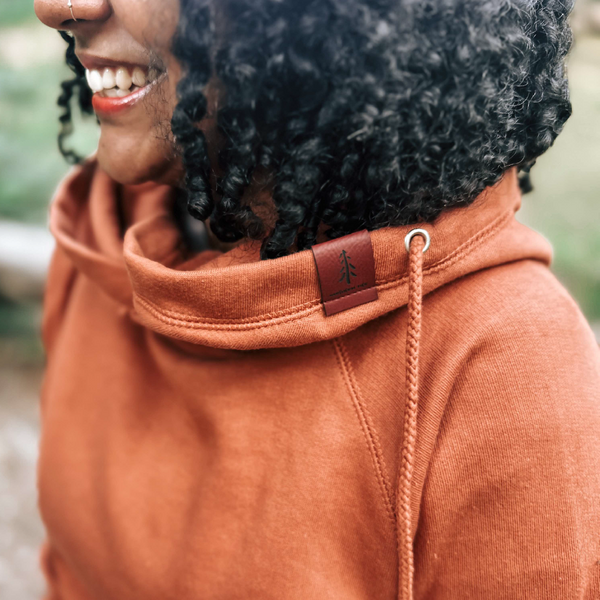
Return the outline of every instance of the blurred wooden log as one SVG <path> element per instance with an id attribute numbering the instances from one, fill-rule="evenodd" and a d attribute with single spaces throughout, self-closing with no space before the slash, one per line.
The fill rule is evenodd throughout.
<path id="1" fill-rule="evenodd" d="M 0 294 L 12 300 L 19 301 L 38 300 L 42 297 L 48 266 L 54 246 L 54 239 L 46 228 L 7 221 L 0 221 Z"/>

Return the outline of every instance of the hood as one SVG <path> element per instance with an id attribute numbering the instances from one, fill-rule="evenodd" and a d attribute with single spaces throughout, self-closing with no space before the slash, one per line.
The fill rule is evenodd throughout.
<path id="1" fill-rule="evenodd" d="M 339 337 L 382 315 L 408 304 L 409 257 L 405 247 L 405 235 L 417 226 L 430 233 L 431 244 L 422 261 L 422 295 L 469 273 L 517 260 L 532 259 L 549 264 L 553 253 L 547 239 L 516 221 L 515 214 L 522 202 L 515 168 L 508 170 L 497 185 L 489 187 L 469 206 L 449 210 L 431 224 L 384 228 L 370 233 L 373 252 L 377 300 L 326 317 L 315 261 L 310 249 L 274 260 L 259 260 L 260 243 L 247 242 L 225 253 L 209 250 L 188 257 L 172 215 L 173 188 L 154 184 L 123 186 L 112 181 L 93 158 L 73 169 L 58 188 L 50 209 L 50 227 L 60 247 L 68 254 L 78 270 L 94 281 L 108 295 L 128 308 L 133 319 L 147 328 L 185 342 L 217 348 L 241 350 L 297 346 Z M 123 228 L 118 206 L 129 207 L 129 225 Z"/>

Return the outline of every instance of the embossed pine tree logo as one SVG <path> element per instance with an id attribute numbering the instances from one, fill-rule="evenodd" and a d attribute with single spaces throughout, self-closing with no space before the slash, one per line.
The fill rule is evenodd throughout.
<path id="1" fill-rule="evenodd" d="M 344 249 L 339 255 L 341 267 L 340 271 L 341 275 L 339 282 L 341 282 L 345 279 L 347 284 L 351 284 L 351 277 L 356 277 L 355 266 L 350 262 L 351 258 Z"/>

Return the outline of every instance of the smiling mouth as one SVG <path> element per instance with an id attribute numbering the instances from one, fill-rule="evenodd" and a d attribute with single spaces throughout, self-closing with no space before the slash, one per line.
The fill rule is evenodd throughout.
<path id="1" fill-rule="evenodd" d="M 137 66 L 132 71 L 130 67 L 122 66 L 115 68 L 107 67 L 101 70 L 97 69 L 86 69 L 86 78 L 89 86 L 94 93 L 98 93 L 105 97 L 123 97 L 145 86 L 158 78 L 158 72 L 150 73 Z"/>
<path id="2" fill-rule="evenodd" d="M 139 66 L 124 66 L 106 67 L 99 69 L 86 69 L 86 81 L 93 92 L 92 103 L 96 112 L 107 113 L 115 113 L 131 106 L 139 100 L 167 74 L 154 68 L 144 69 Z"/>

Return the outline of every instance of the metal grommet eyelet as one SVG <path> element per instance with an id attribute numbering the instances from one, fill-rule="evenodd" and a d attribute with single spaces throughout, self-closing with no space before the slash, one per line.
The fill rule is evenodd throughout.
<path id="1" fill-rule="evenodd" d="M 416 235 L 422 235 L 425 239 L 425 245 L 422 252 L 424 253 L 428 250 L 431 241 L 429 233 L 424 229 L 413 229 L 406 235 L 405 240 L 405 247 L 407 252 L 410 253 L 410 245 L 412 238 Z"/>

